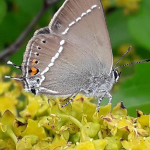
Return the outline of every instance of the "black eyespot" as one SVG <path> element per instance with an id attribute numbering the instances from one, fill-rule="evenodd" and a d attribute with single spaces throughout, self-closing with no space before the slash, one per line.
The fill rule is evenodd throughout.
<path id="1" fill-rule="evenodd" d="M 115 80 L 118 76 L 118 73 L 119 72 L 115 71 L 114 72 Z"/>
<path id="2" fill-rule="evenodd" d="M 29 72 L 30 73 L 33 71 L 30 69 Z"/>
<path id="3" fill-rule="evenodd" d="M 37 48 L 39 49 L 37 50 L 41 50 L 41 47 L 38 46 Z"/>
<path id="4" fill-rule="evenodd" d="M 46 43 L 46 40 L 41 41 L 44 43 Z"/>
<path id="5" fill-rule="evenodd" d="M 36 52 L 36 56 L 39 56 L 41 54 L 37 53 Z"/>
<path id="6" fill-rule="evenodd" d="M 39 61 L 36 60 L 35 62 L 37 65 Z"/>
<path id="7" fill-rule="evenodd" d="M 39 69 L 37 69 L 37 73 L 39 73 Z"/>
<path id="8" fill-rule="evenodd" d="M 31 89 L 31 91 L 35 96 L 36 94 L 36 90 L 35 89 Z"/>
<path id="9" fill-rule="evenodd" d="M 37 79 L 37 83 L 39 84 L 40 83 L 40 79 Z"/>

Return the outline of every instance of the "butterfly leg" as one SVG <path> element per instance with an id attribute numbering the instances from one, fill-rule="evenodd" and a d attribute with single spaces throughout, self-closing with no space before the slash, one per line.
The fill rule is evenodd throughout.
<path id="1" fill-rule="evenodd" d="M 108 92 L 107 91 L 106 95 L 109 99 L 108 105 L 109 104 L 111 104 L 112 99 L 112 95 Z"/>
<path id="2" fill-rule="evenodd" d="M 108 97 L 109 99 L 108 105 L 109 103 L 110 105 L 112 100 L 112 96 L 109 92 L 105 92 L 105 94 L 98 99 L 97 108 L 97 112 L 99 112 L 99 110 L 100 104 L 104 97 Z"/>
<path id="3" fill-rule="evenodd" d="M 101 102 L 105 96 L 105 93 L 104 96 L 100 97 L 99 97 L 96 110 L 97 110 L 98 113 L 99 111 L 99 109 Z"/>
<path id="4" fill-rule="evenodd" d="M 73 95 L 72 93 L 71 95 L 64 99 L 63 101 L 67 101 L 69 98 L 70 100 Z"/>
<path id="5" fill-rule="evenodd" d="M 70 100 L 60 107 L 62 107 L 62 108 L 66 106 L 72 102 L 78 94 L 79 93 L 75 94 L 72 96 L 73 95 L 69 96 L 72 97 Z M 68 98 L 69 98 L 69 97 L 68 96 Z"/>

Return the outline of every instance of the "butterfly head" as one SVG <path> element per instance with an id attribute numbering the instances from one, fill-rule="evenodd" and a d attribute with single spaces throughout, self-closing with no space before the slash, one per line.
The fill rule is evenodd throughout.
<path id="1" fill-rule="evenodd" d="M 114 82 L 117 83 L 118 82 L 121 75 L 121 72 L 117 72 L 119 71 L 117 69 L 113 69 Z"/>

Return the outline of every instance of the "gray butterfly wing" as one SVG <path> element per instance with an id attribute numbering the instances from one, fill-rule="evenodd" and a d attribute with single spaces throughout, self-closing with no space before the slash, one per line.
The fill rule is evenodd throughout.
<path id="1" fill-rule="evenodd" d="M 109 35 L 106 24 L 102 6 L 100 1 L 98 0 L 67 0 L 55 15 L 51 22 L 50 23 L 49 27 L 50 31 L 52 34 L 56 34 L 62 37 L 64 37 L 73 42 L 77 45 L 80 45 L 80 47 L 87 45 L 92 48 L 91 49 L 97 56 L 102 63 L 104 63 L 107 69 L 106 72 L 109 73 L 112 67 L 113 58 L 112 57 L 112 51 L 110 42 Z"/>
<path id="2" fill-rule="evenodd" d="M 53 62 L 54 66 L 48 68 L 50 69 L 44 73 L 45 79 L 42 84 L 41 86 L 47 89 L 50 89 L 54 91 L 58 91 L 60 95 L 67 95 L 73 93 L 79 92 L 81 89 L 85 89 L 88 84 L 89 82 L 90 84 L 90 78 L 94 75 L 98 75 L 100 65 L 103 66 L 99 63 L 98 58 L 94 57 L 90 50 L 88 46 L 82 47 L 64 38 L 62 39 L 62 40 L 57 42 L 56 45 L 60 43 L 63 40 L 64 40 L 64 44 L 57 49 L 57 52 L 54 57 L 57 59 Z M 59 53 L 58 59 L 56 56 L 58 54 Z M 63 50 L 62 51 L 62 52 L 59 51 Z M 49 64 L 51 63 L 50 61 Z"/>
<path id="3" fill-rule="evenodd" d="M 111 70 L 112 66 L 112 52 L 108 33 L 103 12 L 101 3 L 97 0 L 67 0 L 61 8 L 56 14 L 50 24 L 49 28 L 39 29 L 35 34 L 35 35 L 28 44 L 27 49 L 24 56 L 29 60 L 22 63 L 23 68 L 24 67 L 26 71 L 24 74 L 28 78 L 39 78 L 41 82 L 40 82 L 38 87 L 39 93 L 43 93 L 61 95 L 66 95 L 78 92 L 82 89 L 86 89 L 90 82 L 89 81 L 92 76 L 99 76 L 102 74 L 109 74 Z M 35 59 L 39 62 L 33 66 L 33 61 Z M 38 74 L 37 72 L 36 68 L 38 68 Z M 35 70 L 32 68 L 34 66 Z M 40 50 L 38 49 L 40 46 Z M 39 56 L 36 55 L 39 54 Z"/>
<path id="4" fill-rule="evenodd" d="M 31 80 L 36 80 L 38 79 L 43 82 L 41 82 L 39 87 L 38 88 L 40 93 L 54 94 L 61 95 L 67 95 L 71 93 L 76 93 L 77 91 L 78 93 L 81 88 L 85 89 L 85 85 L 86 86 L 89 79 L 92 75 L 98 75 L 98 69 L 94 69 L 99 67 L 98 63 L 99 63 L 98 59 L 94 57 L 94 53 L 93 55 L 87 45 L 83 48 L 71 42 L 64 38 L 63 39 L 60 37 L 56 35 L 46 34 L 38 34 L 31 39 L 27 47 L 27 49 L 24 55 L 24 59 L 25 59 L 22 65 L 24 68 L 23 76 L 28 79 Z M 53 92 L 58 90 L 58 93 Z M 37 63 L 34 63 L 36 59 Z"/>

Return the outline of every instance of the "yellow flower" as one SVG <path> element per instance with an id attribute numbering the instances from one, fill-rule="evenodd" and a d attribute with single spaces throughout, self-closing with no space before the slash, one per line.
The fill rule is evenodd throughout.
<path id="1" fill-rule="evenodd" d="M 102 2 L 104 10 L 107 10 L 111 5 L 111 0 L 104 0 L 100 1 Z"/>
<path id="2" fill-rule="evenodd" d="M 4 96 L 0 96 L 0 113 L 3 114 L 6 110 L 10 110 L 16 117 L 17 115 L 17 113 L 16 106 L 18 102 L 17 99 L 12 98 L 14 97 Z"/>
<path id="3" fill-rule="evenodd" d="M 6 66 L 0 66 L 0 83 L 3 79 L 5 74 L 8 74 L 10 72 L 10 68 Z"/>
<path id="4" fill-rule="evenodd" d="M 50 147 L 51 150 L 61 147 L 65 147 L 67 143 L 67 141 L 62 137 L 64 136 L 61 136 L 55 135 L 55 138 L 54 138 Z"/>
<path id="5" fill-rule="evenodd" d="M 127 14 L 131 12 L 133 12 L 139 9 L 139 2 L 142 0 L 116 0 L 117 5 L 123 7 L 124 7 L 124 13 Z"/>
<path id="6" fill-rule="evenodd" d="M 142 139 L 144 138 L 136 138 L 130 141 L 122 140 L 121 141 L 121 142 L 123 146 L 123 148 L 133 150 L 149 150 L 150 146 L 150 138 L 149 137 L 147 138 Z"/>
<path id="7" fill-rule="evenodd" d="M 37 121 L 35 121 L 30 119 L 29 118 L 27 127 L 21 134 L 21 136 L 31 135 L 35 135 L 40 139 L 46 138 L 46 133 L 43 127 L 38 126 L 38 125 Z"/>
<path id="8" fill-rule="evenodd" d="M 95 150 L 95 149 L 94 145 L 92 141 L 86 141 L 88 142 L 83 142 L 79 144 L 76 148 L 76 150 Z"/>
<path id="9" fill-rule="evenodd" d="M 14 146 L 17 142 L 17 138 L 13 130 L 14 129 L 13 124 L 15 120 L 15 116 L 8 110 L 6 111 L 5 111 L 0 121 L 0 138 L 1 138 L 5 141 L 1 141 L 2 145 L 5 145 L 6 142 L 6 146 L 7 148 L 9 145 L 7 142 L 10 141 L 11 145 Z"/>

